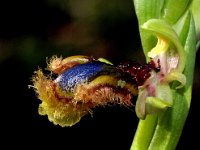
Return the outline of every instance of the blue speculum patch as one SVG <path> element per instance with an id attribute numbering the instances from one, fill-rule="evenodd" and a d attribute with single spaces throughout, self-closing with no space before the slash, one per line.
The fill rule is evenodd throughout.
<path id="1" fill-rule="evenodd" d="M 71 68 L 67 70 L 57 77 L 56 81 L 63 90 L 74 90 L 72 89 L 76 86 L 75 85 L 82 83 L 89 81 L 87 80 L 89 79 L 97 74 L 101 71 L 102 71 L 105 64 L 97 62 L 90 62 L 92 63 L 81 64 Z"/>

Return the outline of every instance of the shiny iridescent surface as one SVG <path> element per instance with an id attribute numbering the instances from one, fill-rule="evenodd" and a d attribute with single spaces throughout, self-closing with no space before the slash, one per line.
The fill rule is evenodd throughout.
<path id="1" fill-rule="evenodd" d="M 78 65 L 67 70 L 65 72 L 58 76 L 55 82 L 59 84 L 60 87 L 64 90 L 71 90 L 78 84 L 87 82 L 90 78 L 98 74 L 98 73 L 102 71 L 105 65 L 103 63 L 97 62 L 89 62 L 91 63 L 82 64 Z"/>

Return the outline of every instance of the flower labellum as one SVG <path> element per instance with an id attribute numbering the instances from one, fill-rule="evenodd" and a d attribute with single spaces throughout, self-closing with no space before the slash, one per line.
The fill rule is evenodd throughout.
<path id="1" fill-rule="evenodd" d="M 40 68 L 35 74 L 32 79 L 34 88 L 39 98 L 42 102 L 39 107 L 39 115 L 47 115 L 49 120 L 55 124 L 59 124 L 61 126 L 71 126 L 80 121 L 81 117 L 89 113 L 92 113 L 92 109 L 99 106 L 104 106 L 107 104 L 119 104 L 127 106 L 131 106 L 133 105 L 131 101 L 135 95 L 137 95 L 138 91 L 136 83 L 129 74 L 116 67 L 104 60 L 103 61 L 97 60 L 91 57 L 83 56 L 72 56 L 65 59 L 54 57 L 49 61 L 47 69 L 52 72 L 50 75 L 45 75 Z M 55 78 L 52 76 L 56 76 Z"/>

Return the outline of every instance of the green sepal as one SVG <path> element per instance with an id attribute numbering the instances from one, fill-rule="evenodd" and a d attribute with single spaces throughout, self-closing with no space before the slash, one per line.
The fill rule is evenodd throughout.
<path id="1" fill-rule="evenodd" d="M 135 9 L 138 19 L 139 26 L 143 24 L 148 20 L 153 18 L 157 18 L 157 19 L 161 18 L 161 12 L 164 2 L 165 1 L 159 0 L 134 0 L 134 3 Z M 145 32 L 145 31 L 140 29 L 140 33 L 142 44 L 143 50 L 147 60 L 148 62 L 149 58 L 147 56 L 147 52 L 151 49 L 153 48 L 156 43 L 156 38 L 150 33 Z"/>
<path id="2" fill-rule="evenodd" d="M 165 77 L 164 81 L 167 82 L 171 82 L 175 80 L 181 83 L 180 84 L 180 85 L 177 86 L 176 89 L 182 88 L 186 83 L 186 78 L 184 74 L 179 72 L 176 70 L 171 70 L 171 72 Z"/>
<path id="3" fill-rule="evenodd" d="M 104 58 L 98 58 L 98 61 L 111 65 L 113 65 L 113 63 L 112 63 L 108 60 Z"/>
<path id="4" fill-rule="evenodd" d="M 148 113 L 149 114 L 158 114 L 158 113 L 166 111 L 168 107 L 171 107 L 172 105 L 166 101 L 165 101 L 162 99 L 155 97 L 147 97 L 146 100 L 146 110 Z"/>
<path id="5" fill-rule="evenodd" d="M 158 19 L 150 19 L 150 20 L 144 23 L 141 27 L 143 29 L 150 32 L 155 35 L 159 37 L 159 36 L 165 38 L 169 41 L 175 46 L 178 53 L 179 58 L 179 62 L 177 68 L 178 71 L 181 72 L 184 70 L 185 64 L 185 52 L 183 47 L 179 40 L 178 36 L 172 27 L 166 21 Z"/>
<path id="6" fill-rule="evenodd" d="M 135 108 L 137 117 L 141 119 L 145 119 L 147 114 L 156 114 L 159 112 L 164 112 L 167 108 L 172 106 L 173 105 L 173 101 L 172 94 L 171 90 L 168 84 L 169 83 L 159 83 L 155 88 L 155 92 L 156 92 L 154 96 L 147 96 L 149 95 L 148 90 L 147 88 L 140 87 L 139 89 L 139 93 L 138 98 L 136 102 L 136 106 Z"/>

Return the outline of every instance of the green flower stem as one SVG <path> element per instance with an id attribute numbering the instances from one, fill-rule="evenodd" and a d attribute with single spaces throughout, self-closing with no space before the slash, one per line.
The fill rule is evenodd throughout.
<path id="1" fill-rule="evenodd" d="M 172 35 L 166 36 L 175 46 L 182 60 L 181 66 L 179 71 L 185 75 L 186 79 L 186 83 L 183 88 L 177 89 L 177 82 L 173 82 L 171 88 L 173 95 L 173 106 L 169 108 L 164 112 L 160 114 L 154 115 L 147 115 L 146 120 L 140 120 L 134 138 L 131 148 L 131 150 L 171 150 L 175 149 L 181 135 L 183 127 L 187 117 L 190 108 L 194 68 L 195 64 L 196 46 L 197 42 L 195 28 L 196 23 L 193 19 L 193 14 L 190 13 L 189 8 L 191 1 L 188 0 L 176 1 L 173 7 L 173 1 L 171 0 L 164 2 L 160 0 L 159 1 L 155 0 L 150 1 L 148 0 L 134 0 L 135 9 L 138 18 L 139 26 L 147 29 L 146 31 L 140 28 L 140 32 L 142 44 L 147 61 L 149 60 L 148 56 L 148 52 L 155 46 L 156 42 L 155 38 L 152 33 L 147 32 L 147 30 L 151 30 L 149 26 L 143 25 L 147 22 L 152 19 L 156 19 L 165 21 L 169 23 L 169 28 L 173 29 L 176 33 L 178 38 L 174 37 L 170 38 Z M 161 34 L 166 33 L 164 29 L 162 32 L 159 27 L 158 30 Z M 151 31 L 156 34 L 155 28 Z M 180 50 L 181 45 L 184 48 Z M 183 49 L 185 54 L 181 53 Z M 175 9 L 179 7 L 183 9 Z M 159 26 L 156 22 L 155 26 Z M 163 12 L 168 11 L 168 14 Z M 178 15 L 176 16 L 170 16 L 172 15 Z"/>
<path id="2" fill-rule="evenodd" d="M 148 115 L 145 120 L 140 120 L 138 126 L 137 130 L 135 134 L 134 141 L 131 147 L 131 150 L 147 150 L 149 146 L 153 136 L 153 134 L 155 130 L 158 117 L 157 115 Z"/>

